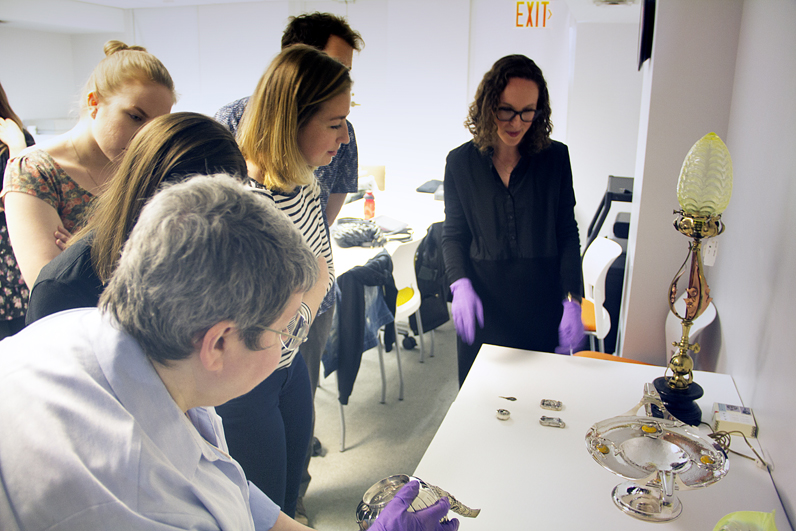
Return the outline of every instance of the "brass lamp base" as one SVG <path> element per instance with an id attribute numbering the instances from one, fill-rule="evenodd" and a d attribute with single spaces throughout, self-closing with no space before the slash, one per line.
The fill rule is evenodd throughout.
<path id="1" fill-rule="evenodd" d="M 704 392 L 701 386 L 693 382 L 684 389 L 675 389 L 670 386 L 665 376 L 654 379 L 653 383 L 665 406 L 667 411 L 681 422 L 695 426 L 699 425 L 702 418 L 702 414 L 701 410 L 695 401 L 703 396 Z"/>

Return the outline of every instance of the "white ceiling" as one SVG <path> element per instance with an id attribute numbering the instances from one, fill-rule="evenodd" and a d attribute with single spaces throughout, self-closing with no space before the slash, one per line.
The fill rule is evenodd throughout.
<path id="1" fill-rule="evenodd" d="M 617 1 L 631 1 L 633 5 L 597 5 L 594 0 L 565 0 L 571 13 L 578 22 L 622 23 L 638 23 L 640 15 L 640 4 L 642 0 L 607 0 L 608 2 Z M 194 5 L 265 1 L 280 1 L 278 0 L 77 0 L 87 3 L 125 9 L 167 7 Z M 363 3 L 370 0 L 335 0 L 341 3 Z"/>
<path id="2" fill-rule="evenodd" d="M 272 1 L 281 1 L 279 0 L 75 0 L 84 3 L 93 4 L 124 9 L 148 8 L 167 7 L 218 4 L 249 2 Z"/>
<path id="3" fill-rule="evenodd" d="M 4 22 L 9 27 L 14 27 L 63 33 L 84 33 L 122 31 L 115 28 L 124 27 L 123 10 L 143 8 L 161 8 L 200 5 L 271 1 L 285 1 L 283 0 L 0 0 L 0 22 Z M 644 0 L 598 0 L 602 2 L 632 1 L 631 5 L 596 4 L 594 0 L 565 0 L 571 14 L 578 23 L 627 23 L 638 24 L 641 4 Z M 376 0 L 334 0 L 338 2 L 352 4 L 372 2 Z M 313 3 L 309 1 L 303 4 Z"/>

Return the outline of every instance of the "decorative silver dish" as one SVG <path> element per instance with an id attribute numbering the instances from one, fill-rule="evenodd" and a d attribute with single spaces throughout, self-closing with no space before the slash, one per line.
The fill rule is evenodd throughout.
<path id="1" fill-rule="evenodd" d="M 708 486 L 718 481 L 727 474 L 729 467 L 727 456 L 716 443 L 698 433 L 695 428 L 675 420 L 638 416 L 619 416 L 596 423 L 586 433 L 586 443 L 588 451 L 601 466 L 621 477 L 630 480 L 617 485 L 612 492 L 613 502 L 624 512 L 645 521 L 662 522 L 673 520 L 682 513 L 682 505 L 673 491 L 680 489 L 695 489 Z"/>
<path id="2" fill-rule="evenodd" d="M 437 502 L 440 498 L 445 497 L 449 499 L 451 511 L 466 517 L 475 517 L 480 513 L 480 509 L 472 509 L 462 504 L 446 491 L 430 484 L 417 477 L 400 474 L 390 476 L 377 482 L 366 491 L 356 510 L 356 517 L 360 530 L 367 530 L 386 506 L 403 486 L 413 480 L 418 480 L 420 488 L 417 496 L 408 509 L 410 511 L 417 511 L 430 506 Z"/>

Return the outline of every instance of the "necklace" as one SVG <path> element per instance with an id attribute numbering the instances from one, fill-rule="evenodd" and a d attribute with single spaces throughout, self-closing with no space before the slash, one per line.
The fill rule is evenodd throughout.
<path id="1" fill-rule="evenodd" d="M 86 172 L 93 184 L 96 191 L 99 191 L 100 186 L 99 185 L 91 173 L 87 165 L 84 163 L 80 154 L 76 148 L 72 135 L 69 137 L 71 145 L 80 165 Z"/>
<path id="2" fill-rule="evenodd" d="M 512 163 L 514 164 L 504 164 L 506 165 L 500 164 L 503 166 L 503 170 L 510 175 L 515 167 L 516 165 L 516 163 Z"/>
<path id="3" fill-rule="evenodd" d="M 499 173 L 504 172 L 509 176 L 510 176 L 513 170 L 520 160 L 518 159 L 512 163 L 506 163 L 502 161 L 497 159 L 497 157 L 493 157 L 493 163 L 497 168 Z"/>

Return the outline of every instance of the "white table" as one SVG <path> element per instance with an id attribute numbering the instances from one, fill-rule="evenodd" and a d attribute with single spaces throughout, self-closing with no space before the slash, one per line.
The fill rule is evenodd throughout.
<path id="1" fill-rule="evenodd" d="M 444 220 L 444 203 L 440 201 L 434 201 L 433 194 L 421 193 L 414 191 L 378 191 L 374 193 L 376 204 L 376 216 L 384 215 L 406 223 L 414 230 L 413 239 L 422 239 L 425 235 L 428 228 L 432 223 Z M 340 276 L 353 267 L 364 264 L 373 256 L 384 248 L 390 253 L 398 246 L 400 242 L 388 242 L 385 247 L 368 248 L 358 247 L 340 248 L 332 237 L 332 246 L 336 276 Z M 362 218 L 364 213 L 364 200 L 358 200 L 344 205 L 339 214 L 338 219 L 346 217 Z"/>
<path id="2" fill-rule="evenodd" d="M 723 515 L 740 510 L 775 511 L 779 531 L 790 529 L 769 473 L 756 467 L 753 462 L 730 454 L 730 471 L 721 481 L 704 489 L 676 492 L 684 508 L 680 518 L 665 524 L 646 523 L 621 512 L 611 500 L 612 489 L 623 480 L 597 464 L 586 450 L 585 433 L 596 422 L 625 413 L 642 398 L 644 383 L 663 375 L 664 368 L 517 350 L 484 345 L 458 395 L 414 474 L 450 492 L 463 504 L 483 510 L 476 519 L 460 518 L 462 531 L 524 529 L 567 530 L 584 529 L 607 530 L 667 529 L 711 531 Z M 705 389 L 705 396 L 698 401 L 705 421 L 709 421 L 713 402 L 742 405 L 731 376 L 695 371 L 695 381 Z M 564 429 L 540 426 L 539 416 L 558 416 L 567 423 Z M 564 409 L 558 412 L 544 410 L 538 405 L 543 398 L 563 401 Z M 498 407 L 512 412 L 508 422 L 495 418 Z M 751 454 L 740 438 L 733 441 L 732 449 Z M 518 401 L 506 401 L 499 396 L 514 396 Z"/>

